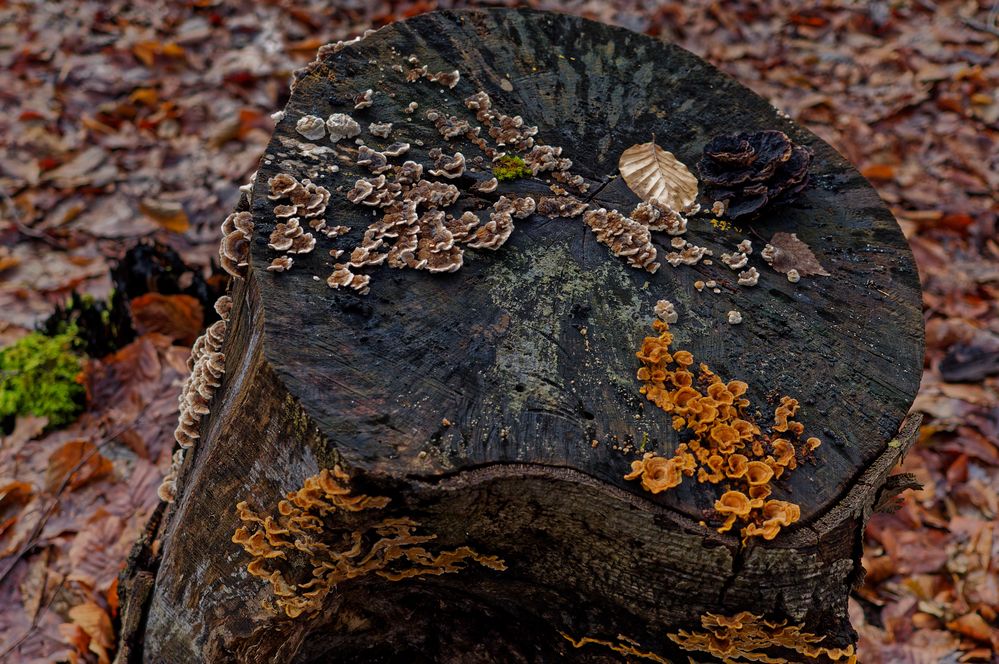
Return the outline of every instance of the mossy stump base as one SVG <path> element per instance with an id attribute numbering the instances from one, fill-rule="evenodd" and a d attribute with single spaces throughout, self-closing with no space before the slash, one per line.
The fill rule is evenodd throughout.
<path id="1" fill-rule="evenodd" d="M 243 209 L 252 212 L 256 229 L 247 278 L 234 280 L 232 317 L 224 347 L 226 374 L 179 476 L 177 499 L 151 528 L 124 576 L 122 662 L 526 662 L 573 661 L 740 662 L 765 653 L 773 661 L 846 661 L 855 636 L 847 617 L 847 595 L 861 577 L 862 531 L 871 509 L 895 485 L 885 478 L 912 441 L 916 423 L 899 428 L 918 387 L 922 360 L 922 329 L 917 272 L 899 227 L 867 182 L 826 143 L 779 115 L 768 103 L 683 49 L 621 29 L 545 12 L 496 10 L 433 13 L 384 28 L 302 71 Z M 497 251 L 466 250 L 462 269 L 448 274 L 374 267 L 369 294 L 328 288 L 333 261 L 325 235 L 284 274 L 264 269 L 276 255 L 266 244 L 276 221 L 266 182 L 280 171 L 312 180 L 334 192 L 324 217 L 361 235 L 372 213 L 343 199 L 363 169 L 323 153 L 308 158 L 293 151 L 298 117 L 348 111 L 362 123 L 392 121 L 395 139 L 413 144 L 406 157 L 426 164 L 431 147 L 474 150 L 444 141 L 423 113 L 431 109 L 466 117 L 462 100 L 481 89 L 489 93 L 496 108 L 539 126 L 538 140 L 562 147 L 590 188 L 583 200 L 627 213 L 639 201 L 615 175 L 620 152 L 652 138 L 692 166 L 709 137 L 727 132 L 778 128 L 814 151 L 811 183 L 794 204 L 776 208 L 754 223 L 750 237 L 764 240 L 779 231 L 798 233 L 832 274 L 793 284 L 761 263 L 759 286 L 741 289 L 721 264 L 642 271 L 609 254 L 579 219 L 520 218 L 510 239 Z M 798 397 L 807 429 L 824 440 L 814 459 L 775 484 L 775 495 L 801 505 L 801 520 L 771 541 L 741 539 L 700 524 L 717 499 L 717 486 L 690 481 L 655 496 L 624 477 L 642 448 L 669 456 L 679 443 L 671 418 L 639 395 L 635 356 L 661 297 L 677 304 L 676 344 L 726 378 L 743 380 L 764 414 L 777 393 Z M 299 514 L 281 500 L 322 476 L 335 506 L 306 537 L 310 544 L 247 572 L 254 558 L 231 540 L 248 518 Z M 504 182 L 492 194 L 468 190 L 469 178 L 452 180 L 472 206 L 486 207 L 503 194 L 548 194 L 548 184 L 536 177 Z M 393 67 L 411 54 L 433 71 L 460 70 L 461 80 L 454 89 L 428 82 L 400 83 Z M 699 648 L 678 635 L 703 633 L 705 616 L 732 617 L 746 611 L 757 617 L 731 629 L 729 641 Z M 721 255 L 747 235 L 693 218 L 686 238 Z M 340 567 L 332 588 L 309 582 L 312 566 Z M 694 280 L 724 278 L 722 294 L 695 291 Z M 303 587 L 286 588 L 260 577 L 263 568 Z M 372 106 L 354 111 L 354 96 L 375 89 Z M 727 325 L 725 313 L 741 310 L 744 324 Z M 418 113 L 400 111 L 414 100 Z"/>

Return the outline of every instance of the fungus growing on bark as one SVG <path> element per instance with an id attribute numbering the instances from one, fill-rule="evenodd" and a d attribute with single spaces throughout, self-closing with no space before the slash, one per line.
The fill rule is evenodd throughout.
<path id="1" fill-rule="evenodd" d="M 655 494 L 677 486 L 682 482 L 681 460 L 674 458 L 666 458 L 657 456 L 650 452 L 645 454 L 641 460 L 632 461 L 632 471 L 623 478 L 629 480 L 640 478 L 643 488 Z"/>
<path id="2" fill-rule="evenodd" d="M 373 89 L 368 89 L 363 92 L 354 98 L 354 109 L 358 110 L 372 106 L 372 101 Z"/>
<path id="3" fill-rule="evenodd" d="M 537 212 L 542 215 L 552 218 L 558 217 L 567 218 L 574 218 L 583 214 L 588 208 L 588 204 L 572 196 L 556 196 L 552 197 L 544 197 L 540 198 L 537 204 Z"/>
<path id="4" fill-rule="evenodd" d="M 460 79 L 460 73 L 457 69 L 452 71 L 440 72 L 426 75 L 426 78 L 431 81 L 436 82 L 445 87 L 452 89 L 457 85 Z"/>
<path id="5" fill-rule="evenodd" d="M 673 304 L 669 300 L 661 299 L 656 304 L 654 308 L 655 315 L 661 320 L 669 324 L 677 323 L 678 315 Z"/>
<path id="6" fill-rule="evenodd" d="M 739 273 L 738 278 L 738 284 L 744 286 L 750 287 L 754 286 L 758 283 L 759 273 L 755 267 L 751 267 L 747 270 Z"/>
<path id="7" fill-rule="evenodd" d="M 637 222 L 642 224 L 653 231 L 662 231 L 675 236 L 684 234 L 687 229 L 687 220 L 678 212 L 656 201 L 639 203 L 632 212 L 630 217 Z"/>
<path id="8" fill-rule="evenodd" d="M 175 501 L 177 488 L 177 481 L 183 462 L 185 455 L 185 450 L 182 448 L 174 451 L 170 468 L 161 483 L 157 490 L 157 494 L 160 500 L 166 502 L 171 503 Z"/>
<path id="9" fill-rule="evenodd" d="M 474 191 L 482 193 L 489 193 L 497 189 L 499 182 L 497 178 L 494 177 L 486 180 L 477 182 L 470 187 Z"/>
<path id="10" fill-rule="evenodd" d="M 783 132 L 771 130 L 717 136 L 705 145 L 703 156 L 697 165 L 701 178 L 714 196 L 726 203 L 726 214 L 730 219 L 758 214 L 768 203 L 790 200 L 806 186 L 812 154 L 808 148 L 793 144 Z"/>
<path id="11" fill-rule="evenodd" d="M 434 148 L 429 154 L 430 158 L 434 160 L 435 169 L 428 171 L 432 175 L 452 179 L 460 177 L 464 173 L 465 165 L 465 158 L 461 152 L 456 152 L 453 156 L 445 155 L 440 149 Z"/>
<path id="12" fill-rule="evenodd" d="M 597 240 L 610 248 L 612 254 L 624 258 L 631 265 L 655 273 L 661 266 L 656 262 L 657 251 L 651 242 L 651 235 L 647 227 L 623 215 L 615 210 L 608 211 L 604 208 L 588 211 L 583 217 L 584 221 L 593 231 Z"/>
<path id="13" fill-rule="evenodd" d="M 334 144 L 345 138 L 352 138 L 360 134 L 361 128 L 359 124 L 349 115 L 342 113 L 333 113 L 326 121 L 326 125 L 330 139 Z"/>
<path id="14" fill-rule="evenodd" d="M 801 664 L 806 661 L 841 664 L 857 664 L 857 659 L 852 645 L 844 648 L 827 648 L 819 645 L 825 638 L 804 631 L 801 625 L 788 625 L 786 621 L 770 622 L 747 611 L 729 617 L 708 613 L 700 617 L 702 631 L 681 630 L 677 633 L 667 635 L 672 641 L 687 651 L 707 653 L 726 662 L 758 661 L 776 664 Z M 766 654 L 773 646 L 797 653 L 791 660 Z"/>
<path id="15" fill-rule="evenodd" d="M 380 174 L 385 172 L 392 168 L 388 161 L 387 155 L 382 152 L 376 151 L 367 146 L 362 145 L 358 149 L 358 154 L 356 162 L 357 165 L 366 167 L 374 174 Z"/>
<path id="16" fill-rule="evenodd" d="M 796 283 L 800 281 L 800 275 L 798 271 L 794 269 L 790 269 L 786 274 L 787 280 L 791 283 Z"/>
<path id="17" fill-rule="evenodd" d="M 222 238 L 219 250 L 220 266 L 233 277 L 245 277 L 250 254 L 250 241 L 253 235 L 254 226 L 251 212 L 242 211 L 230 214 L 222 223 Z"/>
<path id="18" fill-rule="evenodd" d="M 741 324 L 743 320 L 742 314 L 738 311 L 733 310 L 728 312 L 727 317 L 727 323 L 734 325 Z"/>
<path id="19" fill-rule="evenodd" d="M 727 486 L 716 502 L 716 516 L 723 520 L 718 531 L 727 532 L 738 520 L 744 524 L 740 531 L 743 538 L 758 536 L 770 537 L 797 520 L 793 507 L 766 509 L 765 499 L 772 493 L 771 481 L 784 472 L 791 472 L 808 453 L 796 449 L 792 442 L 803 433 L 804 425 L 789 419 L 798 412 L 797 400 L 784 396 L 775 411 L 774 422 L 767 434 L 754 422 L 750 400 L 745 397 L 749 385 L 741 381 L 724 382 L 704 364 L 694 373 L 695 358 L 686 350 L 670 350 L 673 339 L 667 321 L 655 320 L 652 325 L 659 335 L 646 337 L 636 355 L 641 362 L 637 377 L 642 383 L 641 394 L 671 416 L 674 429 L 687 432 L 672 457 L 666 458 L 650 453 L 632 464 L 632 471 L 624 479 L 643 479 L 643 487 L 651 491 L 644 483 L 645 466 L 653 459 L 661 459 L 650 467 L 658 473 L 650 476 L 663 478 L 668 467 L 670 480 L 696 476 L 700 482 Z M 656 493 L 666 489 L 658 482 Z M 815 448 L 821 442 L 815 437 Z"/>
<path id="20" fill-rule="evenodd" d="M 537 175 L 542 172 L 559 171 L 567 171 L 572 165 L 572 161 L 567 158 L 561 158 L 562 148 L 548 145 L 535 145 L 531 151 L 524 156 L 523 160 L 525 164 L 531 171 L 533 175 Z"/>
<path id="21" fill-rule="evenodd" d="M 387 138 L 391 135 L 392 127 L 392 122 L 377 123 L 371 122 L 368 129 L 372 135 L 383 138 Z"/>
<path id="22" fill-rule="evenodd" d="M 293 264 L 293 258 L 286 255 L 275 258 L 267 267 L 267 271 L 278 272 L 283 272 L 289 270 Z"/>
<path id="23" fill-rule="evenodd" d="M 500 572 L 507 568 L 499 557 L 482 555 L 465 545 L 433 554 L 426 546 L 438 536 L 422 531 L 419 523 L 405 516 L 378 517 L 367 512 L 386 509 L 391 501 L 387 497 L 353 493 L 347 473 L 338 465 L 306 479 L 299 490 L 287 493 L 270 515 L 260 516 L 245 500 L 236 505 L 236 513 L 243 525 L 236 529 L 231 539 L 251 557 L 246 569 L 251 575 L 269 583 L 275 600 L 264 602 L 263 607 L 275 613 L 282 612 L 290 618 L 321 611 L 328 595 L 339 584 L 371 573 L 393 582 L 423 575 L 455 574 L 474 562 Z M 299 572 L 310 569 L 309 578 L 303 582 Z"/>
<path id="24" fill-rule="evenodd" d="M 751 255 L 753 251 L 752 244 L 751 240 L 745 239 L 737 245 L 737 251 L 747 255 Z"/>
<path id="25" fill-rule="evenodd" d="M 739 270 L 746 266 L 748 262 L 748 255 L 741 252 L 737 252 L 733 254 L 723 253 L 721 256 L 721 261 L 728 267 L 733 270 Z"/>
<path id="26" fill-rule="evenodd" d="M 300 118 L 296 124 L 296 131 L 305 138 L 309 140 L 314 141 L 321 139 L 325 136 L 326 130 L 325 124 L 323 119 L 317 116 L 311 115 L 307 115 Z"/>
<path id="27" fill-rule="evenodd" d="M 410 144 L 405 142 L 394 142 L 383 150 L 381 153 L 388 157 L 397 157 L 406 153 L 410 148 Z"/>
<path id="28" fill-rule="evenodd" d="M 412 114 L 417 110 L 418 106 L 417 102 L 413 101 L 408 104 L 402 111 L 407 114 Z"/>
<path id="29" fill-rule="evenodd" d="M 670 252 L 666 254 L 665 259 L 672 267 L 677 267 L 682 264 L 689 265 L 695 265 L 702 260 L 705 255 L 709 255 L 708 248 L 686 243 L 680 252 Z"/>

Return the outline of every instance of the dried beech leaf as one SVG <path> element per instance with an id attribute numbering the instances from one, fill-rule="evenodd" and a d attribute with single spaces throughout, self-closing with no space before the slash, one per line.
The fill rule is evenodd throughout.
<path id="1" fill-rule="evenodd" d="M 114 632 L 110 618 L 105 610 L 93 602 L 87 602 L 74 607 L 69 610 L 69 617 L 74 625 L 78 626 L 90 639 L 86 649 L 97 655 L 99 664 L 106 664 L 110 662 L 110 654 L 114 647 Z M 85 654 L 86 651 L 80 653 Z"/>
<path id="2" fill-rule="evenodd" d="M 185 345 L 190 346 L 201 332 L 204 317 L 201 303 L 195 298 L 185 294 L 165 295 L 158 293 L 147 293 L 131 300 L 130 306 L 134 327 L 141 336 L 154 332 L 162 334 L 179 341 Z"/>
<path id="3" fill-rule="evenodd" d="M 810 248 L 793 233 L 778 232 L 774 234 L 769 243 L 775 250 L 770 264 L 776 271 L 786 274 L 791 270 L 796 270 L 800 276 L 830 276 L 830 273 L 823 268 Z"/>
<path id="4" fill-rule="evenodd" d="M 184 233 L 190 226 L 188 217 L 181 204 L 173 201 L 163 201 L 150 198 L 145 198 L 139 202 L 139 210 L 169 232 Z"/>
<path id="5" fill-rule="evenodd" d="M 661 148 L 653 142 L 635 145 L 622 152 L 619 161 L 619 169 L 624 180 L 630 189 L 644 201 L 649 202 L 656 201 L 680 212 L 695 202 L 698 192 L 698 181 L 688 168 L 671 153 Z"/>
<path id="6" fill-rule="evenodd" d="M 102 455 L 94 444 L 84 439 L 78 439 L 66 443 L 50 455 L 48 462 L 47 477 L 46 484 L 49 490 L 55 490 L 68 478 L 68 486 L 70 490 L 74 490 L 90 482 L 109 475 L 113 470 L 112 462 Z"/>

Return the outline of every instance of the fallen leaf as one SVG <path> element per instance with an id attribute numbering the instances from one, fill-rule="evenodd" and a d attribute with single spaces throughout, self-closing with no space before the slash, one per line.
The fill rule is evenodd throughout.
<path id="1" fill-rule="evenodd" d="M 34 493 L 33 487 L 28 483 L 20 481 L 14 481 L 0 487 L 0 538 L 16 522 L 23 508 L 31 499 Z"/>
<path id="2" fill-rule="evenodd" d="M 100 664 L 110 664 L 109 651 L 113 650 L 114 642 L 114 635 L 111 620 L 106 611 L 94 602 L 87 602 L 69 609 L 69 616 L 73 623 L 85 632 L 89 638 L 89 651 L 97 655 Z"/>
<path id="3" fill-rule="evenodd" d="M 644 201 L 650 202 L 656 201 L 677 211 L 683 211 L 695 202 L 698 192 L 698 181 L 688 168 L 671 153 L 661 148 L 653 142 L 635 145 L 623 151 L 619 159 L 619 168 L 622 177 L 630 189 Z"/>
<path id="4" fill-rule="evenodd" d="M 979 614 L 972 612 L 947 623 L 947 626 L 950 630 L 979 641 L 988 642 L 991 637 L 991 628 Z"/>
<path id="5" fill-rule="evenodd" d="M 100 453 L 95 445 L 89 441 L 80 439 L 68 442 L 51 454 L 48 461 L 47 480 L 47 486 L 50 491 L 56 491 L 69 475 L 68 488 L 72 491 L 92 481 L 103 477 L 111 473 L 113 469 L 112 463 Z"/>
<path id="6" fill-rule="evenodd" d="M 172 232 L 181 233 L 187 231 L 190 225 L 187 215 L 180 203 L 172 201 L 163 201 L 150 198 L 145 198 L 140 201 L 139 208 L 144 214 L 165 229 Z"/>
<path id="7" fill-rule="evenodd" d="M 124 563 L 135 537 L 135 532 L 125 532 L 125 525 L 121 518 L 110 515 L 102 509 L 97 512 L 75 538 L 69 550 L 68 558 L 73 570 L 68 575 L 68 580 L 81 582 L 91 588 L 102 591 L 110 587 Z"/>
<path id="8" fill-rule="evenodd" d="M 795 233 L 778 232 L 774 234 L 769 243 L 773 250 L 772 258 L 766 258 L 774 270 L 786 274 L 792 270 L 796 270 L 800 276 L 831 276 L 819 263 L 815 255 L 807 244 L 800 240 Z"/>
<path id="9" fill-rule="evenodd" d="M 131 299 L 130 306 L 133 322 L 136 332 L 141 335 L 155 332 L 169 337 L 189 347 L 200 333 L 204 318 L 202 306 L 196 298 L 184 294 L 168 295 L 153 292 Z"/>

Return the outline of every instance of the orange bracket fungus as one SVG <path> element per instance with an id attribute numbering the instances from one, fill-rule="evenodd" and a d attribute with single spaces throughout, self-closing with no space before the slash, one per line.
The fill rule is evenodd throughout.
<path id="1" fill-rule="evenodd" d="M 729 616 L 706 613 L 699 618 L 703 631 L 680 631 L 665 635 L 685 651 L 706 653 L 717 658 L 724 664 L 746 664 L 750 662 L 762 662 L 768 664 L 801 664 L 808 662 L 831 664 L 858 664 L 854 646 L 831 648 L 821 646 L 824 637 L 807 632 L 799 625 L 788 625 L 786 621 L 772 622 L 746 611 Z M 574 639 L 563 632 L 562 636 L 576 648 L 592 645 L 602 646 L 618 653 L 661 664 L 670 664 L 670 660 L 643 648 L 639 643 L 621 634 L 617 634 L 616 641 L 589 637 Z M 776 649 L 787 656 L 767 655 Z"/>
<path id="2" fill-rule="evenodd" d="M 673 428 L 691 436 L 678 446 L 674 455 L 668 458 L 649 452 L 634 462 L 625 480 L 640 480 L 644 490 L 658 493 L 680 485 L 685 477 L 719 486 L 721 492 L 714 506 L 714 518 L 718 532 L 730 531 L 738 521 L 742 538 L 761 537 L 766 540 L 773 540 L 782 528 L 792 525 L 801 517 L 797 504 L 771 498 L 772 481 L 791 471 L 822 443 L 815 436 L 799 443 L 804 431 L 803 423 L 793 420 L 800 406 L 794 398 L 784 396 L 775 410 L 773 423 L 765 433 L 753 418 L 750 400 L 745 397 L 749 385 L 737 380 L 725 382 L 702 363 L 695 371 L 693 355 L 685 350 L 671 350 L 673 338 L 667 321 L 657 320 L 652 323 L 659 336 L 646 337 L 636 355 L 642 364 L 636 376 L 642 383 L 641 394 L 673 417 Z"/>
<path id="3" fill-rule="evenodd" d="M 306 479 L 301 488 L 288 494 L 277 504 L 275 513 L 261 516 L 244 501 L 237 504 L 236 511 L 243 524 L 230 539 L 252 557 L 246 568 L 250 574 L 268 582 L 276 599 L 263 601 L 264 608 L 275 613 L 282 612 L 290 618 L 319 611 L 330 592 L 340 583 L 372 573 L 393 582 L 418 576 L 457 573 L 472 562 L 500 572 L 506 569 L 504 561 L 494 556 L 483 555 L 466 546 L 434 553 L 424 546 L 436 539 L 436 534 L 421 532 L 420 523 L 406 517 L 373 518 L 368 511 L 386 509 L 390 498 L 353 493 L 347 473 L 339 465 Z"/>

